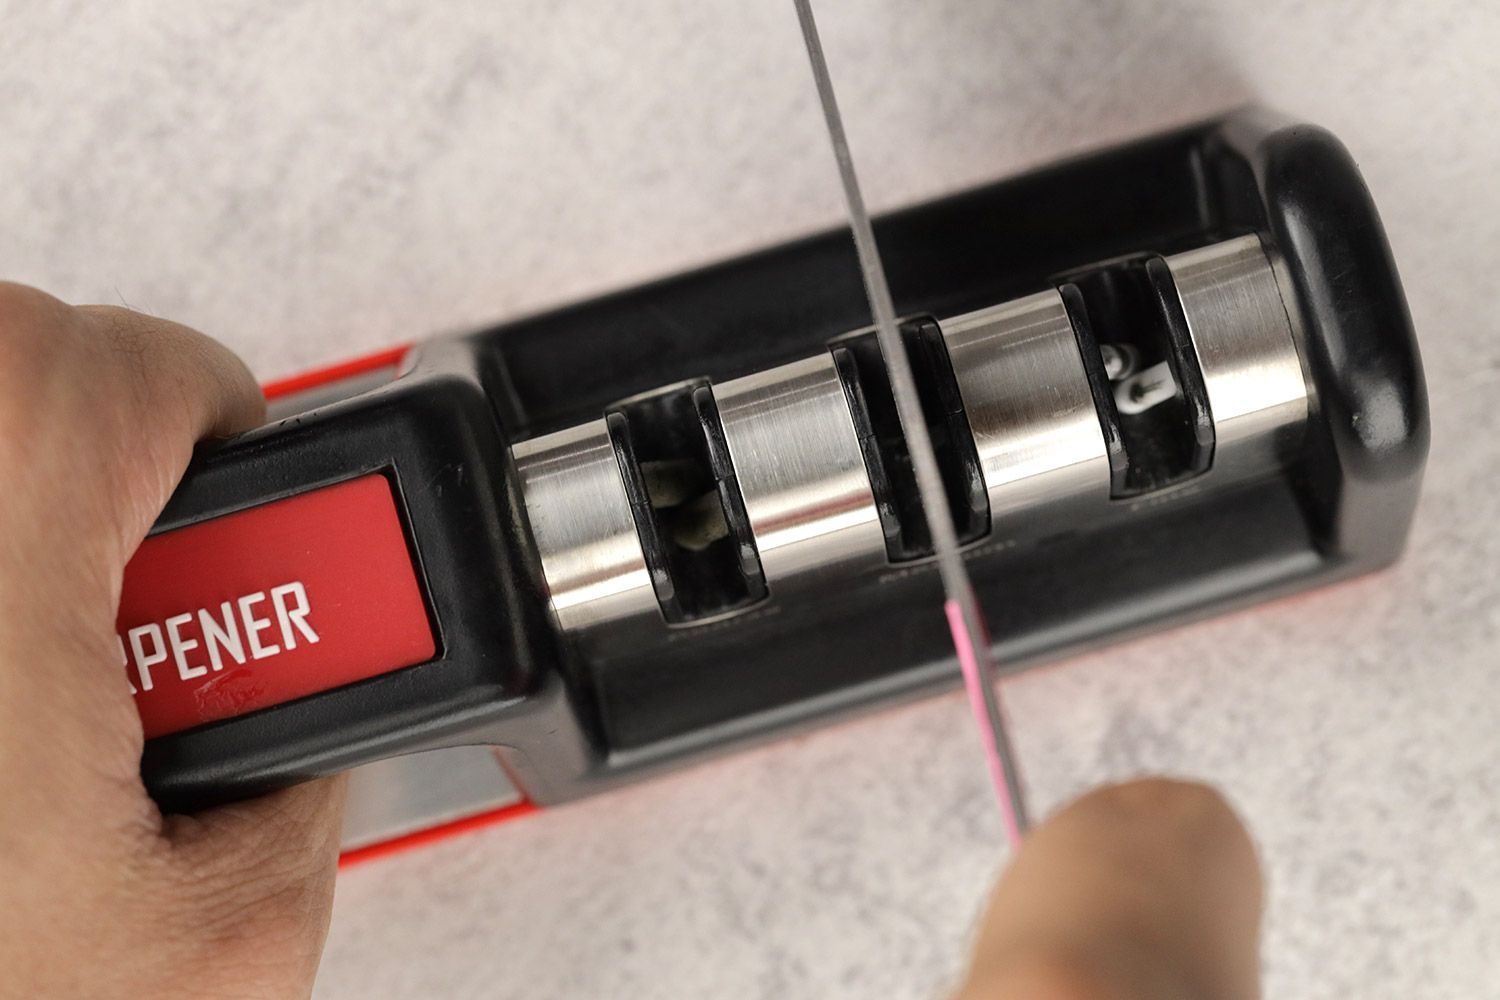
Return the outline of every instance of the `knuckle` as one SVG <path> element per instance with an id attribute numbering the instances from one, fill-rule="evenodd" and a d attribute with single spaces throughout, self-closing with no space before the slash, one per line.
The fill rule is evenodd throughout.
<path id="1" fill-rule="evenodd" d="M 71 328 L 71 308 L 35 288 L 8 282 L 0 282 L 0 357 L 7 371 L 32 368 L 61 346 L 66 334 Z"/>
<path id="2" fill-rule="evenodd" d="M 18 331 L 23 331 L 40 319 L 46 318 L 68 308 L 47 294 L 29 286 L 0 280 L 0 336 L 9 336 Z"/>
<path id="3" fill-rule="evenodd" d="M 70 307 L 38 290 L 14 283 L 0 282 L 0 428 L 11 438 L 32 433 L 46 416 L 39 412 L 69 378 L 78 350 L 75 313 Z"/>

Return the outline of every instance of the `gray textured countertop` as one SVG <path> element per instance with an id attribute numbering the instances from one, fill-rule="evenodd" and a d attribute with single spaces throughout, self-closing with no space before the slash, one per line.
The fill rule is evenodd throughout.
<path id="1" fill-rule="evenodd" d="M 825 34 L 869 195 L 877 207 L 903 204 L 1254 99 L 1332 127 L 1354 151 L 1383 212 L 1421 337 L 1432 396 L 1434 448 L 1408 558 L 1385 574 L 1038 669 L 1006 684 L 1038 811 L 1104 780 L 1155 771 L 1201 776 L 1224 787 L 1255 829 L 1271 878 L 1266 993 L 1275 998 L 1485 998 L 1500 978 L 1500 437 L 1497 279 L 1500 269 L 1500 13 L 1484 3 L 1165 2 L 826 2 Z M 840 205 L 789 3 L 479 3 L 359 2 L 94 4 L 7 0 L 0 12 L 0 272 L 71 299 L 122 302 L 196 325 L 239 349 L 266 378 L 437 331 L 468 327 L 778 241 L 838 221 Z M 956 694 L 872 717 L 346 873 L 318 989 L 318 997 L 930 997 L 952 979 L 975 911 L 1003 855 L 964 705 Z"/>

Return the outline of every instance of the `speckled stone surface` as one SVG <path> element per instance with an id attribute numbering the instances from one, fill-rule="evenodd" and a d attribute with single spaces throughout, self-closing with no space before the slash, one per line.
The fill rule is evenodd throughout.
<path id="1" fill-rule="evenodd" d="M 1500 320 L 1500 11 L 1488 3 L 880 0 L 823 3 L 825 37 L 871 201 L 893 207 L 1254 99 L 1332 127 L 1353 150 L 1381 206 L 1422 339 L 1432 396 L 1434 448 L 1409 556 L 1389 573 L 1038 669 L 1006 684 L 1017 736 L 1039 812 L 1102 780 L 1155 771 L 1204 777 L 1222 786 L 1254 826 L 1271 878 L 1265 969 L 1270 998 L 1493 998 L 1500 975 Z M 835 223 L 841 208 L 789 3 L 619 2 L 80 2 L 0 0 L 0 273 L 75 300 L 117 301 L 192 323 L 233 345 L 266 378 L 421 335 L 478 324 L 670 272 Z M 886 713 L 349 872 L 342 878 L 318 998 L 937 997 L 953 979 L 977 908 L 1004 855 L 963 703 L 954 695 Z"/>

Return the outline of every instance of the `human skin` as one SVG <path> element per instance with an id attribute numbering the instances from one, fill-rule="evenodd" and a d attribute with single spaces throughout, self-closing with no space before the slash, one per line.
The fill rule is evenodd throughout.
<path id="1" fill-rule="evenodd" d="M 31 998 L 285 998 L 309 996 L 330 917 L 344 789 L 342 779 L 322 780 L 190 817 L 161 815 L 138 775 L 143 736 L 113 631 L 125 564 L 157 518 L 200 441 L 255 426 L 263 419 L 264 401 L 250 373 L 226 348 L 183 326 L 110 306 L 71 307 L 35 289 L 0 283 L 0 530 L 0 909 L 0 995 Z M 1156 779 L 1097 790 L 1038 826 L 1004 874 L 978 932 L 961 1000 L 1248 1000 L 1256 996 L 1260 879 L 1251 840 L 1222 798 L 1205 787 Z"/>
<path id="2" fill-rule="evenodd" d="M 976 938 L 969 973 L 957 1000 L 1250 1000 L 1259 996 L 1259 931 L 1262 907 L 1261 871 L 1248 833 L 1220 793 L 1200 784 L 1149 778 L 1092 791 L 1061 810 L 1032 832 L 996 887 Z"/>
<path id="3" fill-rule="evenodd" d="M 324 940 L 331 904 L 343 792 L 340 780 L 317 782 L 194 817 L 162 816 L 145 792 L 139 773 L 143 735 L 113 631 L 124 566 L 152 524 L 190 460 L 195 442 L 253 426 L 263 419 L 263 399 L 248 370 L 224 347 L 184 327 L 111 307 L 72 308 L 33 289 L 0 283 L 0 464 L 7 481 L 0 497 L 0 813 L 0 995 L 31 998 L 290 997 L 308 994 Z"/>

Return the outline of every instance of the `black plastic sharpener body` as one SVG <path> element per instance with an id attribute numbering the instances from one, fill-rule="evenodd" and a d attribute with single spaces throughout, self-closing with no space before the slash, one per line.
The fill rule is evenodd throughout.
<path id="1" fill-rule="evenodd" d="M 188 687 L 186 723 L 149 725 L 142 773 L 167 810 L 197 809 L 396 754 L 465 744 L 493 744 L 529 800 L 553 804 L 757 739 L 958 683 L 938 585 L 881 359 L 867 336 L 868 310 L 847 232 L 827 233 L 530 319 L 414 347 L 395 377 L 349 396 L 359 378 L 302 395 L 281 419 L 200 454 L 146 545 L 202 525 L 376 475 L 385 481 L 419 596 L 420 656 L 278 701 L 253 679 L 275 671 L 317 671 L 336 646 L 333 617 L 361 599 L 356 587 L 336 610 L 311 581 L 259 618 L 252 602 L 240 623 L 296 642 L 296 615 L 321 641 L 283 644 L 285 656 L 207 663 L 163 645 L 142 701 Z M 1326 131 L 1245 111 L 884 216 L 875 226 L 969 566 L 1002 665 L 1014 667 L 1379 568 L 1398 556 L 1414 510 L 1429 438 L 1425 388 L 1408 312 L 1376 210 L 1348 152 Z M 226 706 L 194 687 L 239 672 L 245 697 Z M 234 597 L 208 586 L 203 608 Z"/>

